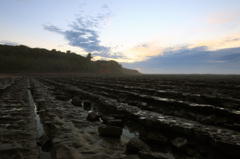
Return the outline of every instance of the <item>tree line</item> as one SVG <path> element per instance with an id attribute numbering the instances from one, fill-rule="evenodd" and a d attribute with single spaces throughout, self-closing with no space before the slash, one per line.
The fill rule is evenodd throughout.
<path id="1" fill-rule="evenodd" d="M 21 45 L 17 46 L 1 45 L 0 43 L 0 73 L 99 73 L 99 69 L 103 67 L 106 63 L 111 70 L 111 73 L 122 74 L 120 73 L 137 74 L 139 71 L 123 68 L 118 62 L 111 60 L 113 61 L 92 61 L 92 56 L 90 52 L 86 57 L 77 54 L 70 51 L 65 52 L 57 51 L 56 49 L 50 50 L 39 48 L 31 48 L 27 46 Z"/>

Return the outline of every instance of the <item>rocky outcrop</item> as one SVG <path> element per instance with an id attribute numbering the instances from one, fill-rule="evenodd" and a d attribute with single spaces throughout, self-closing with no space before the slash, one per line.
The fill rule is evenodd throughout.
<path id="1" fill-rule="evenodd" d="M 136 158 L 138 153 L 140 158 L 170 158 L 174 156 L 168 154 L 173 153 L 176 158 L 203 158 L 212 159 L 239 158 L 240 145 L 239 142 L 239 129 L 240 125 L 238 112 L 239 104 L 238 90 L 232 89 L 237 84 L 231 83 L 223 86 L 213 81 L 213 86 L 210 81 L 205 81 L 199 85 L 195 82 L 182 80 L 185 89 L 181 91 L 183 87 L 178 80 L 170 81 L 153 80 L 148 78 L 144 79 L 138 78 L 121 78 L 98 78 L 98 79 L 86 77 L 73 78 L 69 77 L 51 79 L 47 77 L 43 77 L 38 79 L 34 78 L 31 86 L 24 86 L 24 82 L 16 82 L 14 87 L 10 86 L 6 90 L 1 88 L 1 78 L 0 81 L 0 106 L 0 158 L 20 158 L 22 153 L 24 158 L 28 158 L 39 155 L 33 155 L 36 144 L 36 137 L 32 131 L 36 129 L 30 126 L 33 118 L 33 108 L 37 107 L 37 112 L 41 118 L 41 122 L 44 127 L 45 135 L 41 137 L 38 143 L 45 150 L 51 151 L 52 156 L 59 159 L 64 158 L 112 158 L 117 159 L 132 158 Z M 151 147 L 151 151 L 147 148 L 138 148 L 142 143 L 136 141 L 135 148 L 131 151 L 130 144 L 133 137 L 140 138 L 143 143 L 146 142 Z M 34 93 L 34 107 L 29 107 L 28 100 L 25 93 L 31 91 Z M 73 106 L 71 100 L 57 99 L 54 97 L 63 95 L 71 99 L 79 100 L 79 106 Z M 201 98 L 203 93 L 212 94 L 212 97 Z M 207 90 L 201 88 L 204 84 L 208 85 Z M 101 116 L 98 122 L 98 113 L 93 112 L 101 112 Z M 162 83 L 166 83 L 165 84 L 162 90 Z M 199 91 L 199 95 L 195 93 Z M 130 152 L 126 152 L 128 148 Z"/>

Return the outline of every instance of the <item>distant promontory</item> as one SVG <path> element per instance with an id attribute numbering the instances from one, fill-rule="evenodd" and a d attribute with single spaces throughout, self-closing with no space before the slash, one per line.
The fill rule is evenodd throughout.
<path id="1" fill-rule="evenodd" d="M 112 60 L 110 61 L 102 61 L 104 60 L 93 61 L 91 60 L 92 56 L 90 52 L 86 57 L 77 54 L 70 51 L 65 52 L 57 51 L 54 49 L 50 51 L 50 50 L 39 48 L 31 48 L 23 45 L 15 46 L 4 45 L 0 45 L 0 73 L 87 73 L 110 74 L 141 74 L 136 70 L 124 68 L 117 62 Z"/>

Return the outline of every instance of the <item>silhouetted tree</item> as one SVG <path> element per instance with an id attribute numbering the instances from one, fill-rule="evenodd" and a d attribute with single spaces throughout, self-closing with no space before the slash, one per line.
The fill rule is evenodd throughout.
<path id="1" fill-rule="evenodd" d="M 91 53 L 87 53 L 89 54 L 86 56 L 87 61 L 91 61 L 92 57 L 93 58 Z"/>

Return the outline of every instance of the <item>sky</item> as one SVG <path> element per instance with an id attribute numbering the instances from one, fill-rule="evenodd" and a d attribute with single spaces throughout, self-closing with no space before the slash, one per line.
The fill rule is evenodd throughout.
<path id="1" fill-rule="evenodd" d="M 114 60 L 119 62 L 124 67 L 138 70 L 142 73 L 155 74 L 240 74 L 240 0 L 130 0 L 28 0 L 0 0 L 0 44 L 15 45 L 24 45 L 35 48 L 45 48 L 49 50 L 55 49 L 63 52 L 70 51 L 85 56 L 90 52 L 94 58 L 93 60 Z"/>

